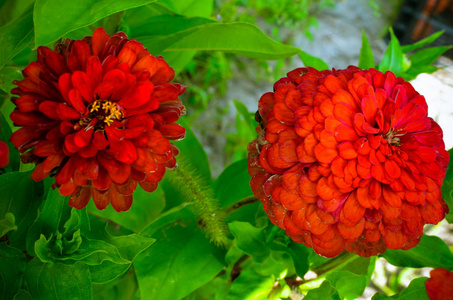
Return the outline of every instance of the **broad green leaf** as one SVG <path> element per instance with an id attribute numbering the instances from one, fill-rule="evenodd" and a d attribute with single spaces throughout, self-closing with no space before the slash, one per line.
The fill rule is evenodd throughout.
<path id="1" fill-rule="evenodd" d="M 131 268 L 132 263 L 128 264 L 119 264 L 106 260 L 99 265 L 89 266 L 91 277 L 92 283 L 101 284 L 108 283 L 118 278 Z"/>
<path id="2" fill-rule="evenodd" d="M 25 262 L 26 260 L 23 252 L 18 249 L 8 246 L 6 242 L 1 242 L 0 245 L 0 299 L 13 299 L 14 297 L 19 291 L 22 284 L 24 272 L 25 272 Z"/>
<path id="3" fill-rule="evenodd" d="M 435 236 L 423 235 L 418 245 L 410 250 L 392 250 L 390 249 L 385 252 L 383 256 L 388 262 L 396 266 L 418 268 L 426 267 L 439 268 L 444 268 L 449 270 L 453 270 L 453 254 L 443 240 Z"/>
<path id="4" fill-rule="evenodd" d="M 132 34 L 145 45 L 149 49 L 151 53 L 160 53 L 163 51 L 186 51 L 190 50 L 221 51 L 234 53 L 254 58 L 267 59 L 279 59 L 289 57 L 298 53 L 300 49 L 276 42 L 266 35 L 254 25 L 247 23 L 219 23 L 208 19 L 198 18 L 193 18 L 181 19 L 181 17 L 175 17 L 166 15 L 158 18 L 162 22 L 158 24 L 159 28 L 164 27 L 166 23 L 174 33 L 171 34 L 166 30 L 162 32 L 157 31 L 161 35 L 157 36 L 153 26 L 145 28 L 147 33 L 140 37 L 131 29 Z M 196 24 L 201 23 L 188 28 L 187 24 Z M 177 27 L 181 22 L 181 27 Z"/>
<path id="5" fill-rule="evenodd" d="M 321 285 L 321 286 L 315 289 L 309 291 L 307 294 L 303 299 L 308 300 L 317 300 L 321 299 L 330 300 L 340 300 L 340 298 L 336 290 L 335 289 L 328 280 L 325 280 Z"/>
<path id="6" fill-rule="evenodd" d="M 245 222 L 234 221 L 228 224 L 230 231 L 234 237 L 234 241 L 239 249 L 252 256 L 255 262 L 261 262 L 265 260 L 269 255 L 270 251 L 266 243 L 266 238 L 263 229 L 255 227 L 249 223 Z"/>
<path id="7" fill-rule="evenodd" d="M 28 290 L 20 289 L 18 293 L 18 294 L 15 295 L 14 300 L 33 300 L 33 299 L 31 295 Z"/>
<path id="8" fill-rule="evenodd" d="M 453 223 L 453 159 L 449 160 L 448 168 L 441 188 L 442 192 L 442 196 L 449 208 L 449 212 L 445 217 L 446 219 L 450 224 Z M 448 151 L 450 156 L 450 158 L 453 157 L 453 148 Z"/>
<path id="9" fill-rule="evenodd" d="M 118 12 L 141 6 L 156 1 L 154 0 L 137 0 L 121 1 L 99 0 L 60 1 L 58 0 L 36 0 L 34 11 L 35 35 L 35 41 L 36 45 L 47 45 L 55 41 L 67 33 L 91 24 L 103 18 Z"/>
<path id="10" fill-rule="evenodd" d="M 303 51 L 300 51 L 299 53 L 299 57 L 300 57 L 303 63 L 306 67 L 312 67 L 320 71 L 323 70 L 328 70 L 329 68 L 329 66 L 321 59 L 311 55 Z"/>
<path id="11" fill-rule="evenodd" d="M 247 269 L 242 271 L 240 275 L 234 280 L 228 295 L 228 299 L 233 300 L 264 300 L 268 299 L 268 296 L 272 290 L 275 280 L 274 276 L 269 276 L 265 277 L 258 274 L 251 269 Z"/>
<path id="12" fill-rule="evenodd" d="M 362 32 L 362 46 L 361 46 L 359 62 L 358 67 L 362 69 L 367 69 L 376 67 L 375 66 L 374 61 L 374 57 L 369 43 L 364 30 Z"/>
<path id="13" fill-rule="evenodd" d="M 13 214 L 15 218 L 15 225 L 17 226 L 17 230 L 9 232 L 7 235 L 11 246 L 24 250 L 25 250 L 25 239 L 30 227 L 37 215 L 37 211 L 41 203 L 43 194 L 43 186 L 42 182 L 34 182 L 30 177 L 30 172 L 15 172 L 13 173 L 7 173 L 0 175 L 0 215 L 5 216 L 8 212 Z"/>
<path id="14" fill-rule="evenodd" d="M 138 286 L 136 278 L 135 273 L 131 271 L 124 276 L 108 284 L 92 284 L 93 292 L 93 298 L 100 300 L 120 300 L 124 299 L 135 300 L 139 300 L 139 298 L 134 296 L 138 290 Z M 92 283 L 94 283 L 93 274 L 92 275 Z"/>
<path id="15" fill-rule="evenodd" d="M 409 55 L 411 62 L 411 66 L 406 72 L 405 77 L 409 79 L 413 79 L 418 75 L 422 73 L 431 73 L 435 72 L 438 68 L 432 65 L 443 53 L 452 48 L 452 46 L 441 46 L 439 47 L 434 47 L 423 49 L 418 51 L 413 54 Z"/>
<path id="16" fill-rule="evenodd" d="M 421 48 L 424 47 L 424 46 L 432 43 L 445 32 L 443 31 L 439 31 L 415 43 L 408 45 L 406 45 L 402 46 L 402 51 L 405 53 L 407 53 Z"/>
<path id="17" fill-rule="evenodd" d="M 8 122 L 4 116 L 2 112 L 0 115 L 0 139 L 8 144 L 9 152 L 9 164 L 3 169 L 7 172 L 18 171 L 20 166 L 20 160 L 18 151 L 16 150 L 14 146 L 9 140 L 12 133 L 11 129 Z"/>
<path id="18" fill-rule="evenodd" d="M 372 298 L 372 300 L 384 300 L 388 299 L 409 300 L 429 300 L 426 290 L 425 281 L 429 278 L 423 277 L 421 278 L 417 278 L 411 281 L 408 287 L 399 293 L 392 296 L 388 296 L 378 293 L 375 294 Z"/>
<path id="19" fill-rule="evenodd" d="M 162 218 L 168 220 L 155 221 L 161 225 L 152 224 L 142 232 L 142 236 L 151 236 L 157 239 L 155 245 L 141 253 L 134 261 L 134 265 L 142 298 L 163 300 L 168 299 L 181 299 L 214 278 L 224 267 L 223 259 L 225 251 L 214 246 L 196 226 L 193 215 L 186 206 L 183 210 L 177 209 L 173 212 L 182 218 L 175 220 L 170 213 Z M 173 219 L 171 224 L 167 223 Z M 186 218 L 191 215 L 191 219 Z"/>
<path id="20" fill-rule="evenodd" d="M 403 67 L 404 54 L 398 40 L 395 35 L 392 29 L 390 29 L 391 40 L 379 65 L 378 66 L 378 71 L 385 72 L 389 70 L 394 73 L 397 77 L 401 75 Z"/>
<path id="21" fill-rule="evenodd" d="M 2 89 L 5 93 L 9 94 L 10 93 L 12 89 L 16 87 L 17 86 L 12 83 L 14 80 L 19 80 L 23 78 L 21 71 L 21 68 L 16 67 L 12 66 L 8 66 L 1 69 L 0 70 L 0 89 Z M 0 105 L 1 107 L 1 102 Z"/>
<path id="22" fill-rule="evenodd" d="M 26 242 L 27 252 L 31 255 L 35 256 L 35 242 L 41 238 L 41 235 L 48 237 L 56 233 L 59 229 L 63 229 L 64 225 L 71 215 L 71 207 L 69 206 L 67 198 L 61 195 L 57 189 L 50 189 L 47 195 L 47 198 L 40 214 L 31 227 L 27 235 Z"/>
<path id="23" fill-rule="evenodd" d="M 34 1 L 35 0 L 2 0 L 4 1 L 0 1 L 5 3 L 2 5 L 0 4 L 0 26 L 2 26 L 7 23 L 21 16 L 24 12 Z"/>
<path id="24" fill-rule="evenodd" d="M 208 17 L 211 15 L 213 7 L 213 0 L 159 0 L 157 1 L 163 4 L 174 12 L 178 14 L 190 17 L 200 16 L 201 17 Z"/>
<path id="25" fill-rule="evenodd" d="M 165 206 L 165 197 L 162 188 L 160 187 L 155 191 L 151 193 L 146 192 L 138 185 L 133 195 L 133 204 L 129 210 L 125 212 L 117 212 L 110 206 L 103 210 L 98 210 L 92 201 L 88 204 L 88 211 L 95 215 L 112 221 L 134 232 L 138 233 L 141 231 L 159 216 Z"/>
<path id="26" fill-rule="evenodd" d="M 167 52 L 163 53 L 163 57 L 168 64 L 170 66 L 174 69 L 176 77 L 187 65 L 193 58 L 196 53 L 196 51 L 182 51 L 180 52 Z"/>
<path id="27" fill-rule="evenodd" d="M 342 299 L 355 299 L 361 296 L 363 293 L 370 280 L 375 267 L 376 257 L 369 258 L 365 257 L 359 257 L 344 267 L 340 270 L 330 274 L 326 277 L 331 283 L 335 288 Z"/>
<path id="28" fill-rule="evenodd" d="M 90 273 L 88 266 L 80 262 L 70 265 L 59 263 L 50 264 L 41 262 L 36 256 L 34 259 L 27 263 L 25 276 L 30 293 L 34 300 L 43 300 L 78 299 L 86 299 L 88 300 L 92 298 L 91 283 Z"/>
<path id="29" fill-rule="evenodd" d="M 225 169 L 214 183 L 213 187 L 223 209 L 232 206 L 240 200 L 253 195 L 249 182 L 250 182 L 250 176 L 247 170 L 247 159 L 245 159 L 234 163 L 230 165 Z"/>
<path id="30" fill-rule="evenodd" d="M 13 214 L 9 212 L 7 212 L 3 219 L 0 219 L 0 237 L 2 237 L 7 233 L 10 231 L 17 230 L 17 227 L 15 223 L 15 218 Z"/>
<path id="31" fill-rule="evenodd" d="M 33 11 L 32 13 L 33 6 L 31 5 L 24 13 L 22 16 L 0 27 L 0 69 L 15 56 L 23 50 L 33 42 Z"/>

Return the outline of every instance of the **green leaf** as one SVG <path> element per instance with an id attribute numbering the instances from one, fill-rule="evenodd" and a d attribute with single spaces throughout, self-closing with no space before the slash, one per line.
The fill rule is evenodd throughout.
<path id="1" fill-rule="evenodd" d="M 402 46 L 402 51 L 405 53 L 407 53 L 421 48 L 424 47 L 424 46 L 432 43 L 445 32 L 443 31 L 439 31 L 415 43 L 408 45 L 406 45 Z"/>
<path id="2" fill-rule="evenodd" d="M 310 252 L 308 248 L 303 245 L 290 240 L 288 245 L 284 245 L 275 241 L 269 245 L 272 250 L 282 251 L 287 254 L 292 259 L 295 270 L 297 275 L 302 278 L 309 269 L 309 263 L 308 258 Z"/>
<path id="3" fill-rule="evenodd" d="M 372 300 L 398 299 L 399 300 L 429 300 L 429 298 L 426 291 L 425 282 L 428 278 L 425 277 L 421 278 L 417 278 L 411 281 L 408 287 L 401 292 L 392 296 L 387 296 L 382 294 L 376 293 L 372 298 Z"/>
<path id="4" fill-rule="evenodd" d="M 370 280 L 375 267 L 376 257 L 369 258 L 367 257 L 359 257 L 338 271 L 334 272 L 330 274 L 326 277 L 336 289 L 341 299 L 355 299 L 361 296 L 363 293 Z"/>
<path id="5" fill-rule="evenodd" d="M 331 285 L 329 281 L 325 280 L 321 285 L 321 286 L 315 289 L 309 291 L 305 297 L 302 299 L 309 300 L 317 300 L 321 299 L 330 300 L 339 300 L 340 298 L 334 287 Z"/>
<path id="6" fill-rule="evenodd" d="M 247 23 L 222 23 L 207 19 L 195 17 L 193 18 L 187 18 L 180 16 L 163 15 L 149 19 L 146 23 L 146 26 L 131 28 L 131 32 L 132 36 L 141 42 L 153 53 L 162 54 L 161 51 L 186 51 L 190 50 L 221 51 L 234 53 L 254 58 L 267 59 L 279 59 L 289 57 L 298 53 L 300 49 L 276 42 L 266 35 L 257 26 Z"/>
<path id="7" fill-rule="evenodd" d="M 25 276 L 28 285 L 29 291 L 34 300 L 44 299 L 42 300 L 78 299 L 92 299 L 90 272 L 88 266 L 80 262 L 70 265 L 59 263 L 50 264 L 41 262 L 39 258 L 35 258 L 27 263 Z"/>
<path id="8" fill-rule="evenodd" d="M 225 251 L 214 246 L 196 226 L 192 212 L 185 206 L 173 209 L 143 231 L 142 236 L 152 236 L 157 239 L 155 245 L 140 254 L 133 263 L 136 273 L 142 298 L 163 300 L 168 299 L 181 299 L 214 278 L 224 267 L 223 259 Z"/>
<path id="9" fill-rule="evenodd" d="M 449 270 L 453 270 L 453 254 L 443 240 L 435 236 L 423 235 L 418 245 L 410 250 L 387 250 L 383 256 L 388 262 L 396 266 L 418 268 L 426 267 L 439 268 L 444 268 Z"/>
<path id="10" fill-rule="evenodd" d="M 239 249 L 252 256 L 255 262 L 262 262 L 269 256 L 270 252 L 268 247 L 266 243 L 266 238 L 263 229 L 255 227 L 249 223 L 245 222 L 234 221 L 228 224 L 230 230 L 235 239 L 234 241 Z"/>
<path id="11" fill-rule="evenodd" d="M 10 22 L 0 27 L 0 69 L 15 56 L 23 50 L 33 42 L 33 5 L 30 5 L 23 15 L 12 22 Z"/>
<path id="12" fill-rule="evenodd" d="M 268 299 L 267 295 L 268 296 L 272 290 L 275 280 L 274 276 L 263 276 L 250 269 L 245 269 L 247 270 L 242 271 L 238 277 L 234 280 L 228 295 L 228 300 L 264 300 Z"/>
<path id="13" fill-rule="evenodd" d="M 18 229 L 7 234 L 11 246 L 24 250 L 25 250 L 25 238 L 30 227 L 37 215 L 37 211 L 42 201 L 43 191 L 43 186 L 42 182 L 34 182 L 30 177 L 30 172 L 16 173 L 7 173 L 0 175 L 0 193 L 1 197 L 0 206 L 0 216 L 4 216 L 8 213 L 12 213 L 15 218 L 15 223 Z"/>
<path id="14" fill-rule="evenodd" d="M 418 51 L 413 54 L 409 55 L 409 59 L 411 60 L 411 66 L 406 72 L 406 78 L 413 79 L 418 75 L 422 73 L 431 73 L 435 72 L 438 68 L 432 65 L 440 56 L 448 50 L 452 48 L 452 46 L 442 46 L 438 47 L 434 47 L 423 49 Z"/>
<path id="15" fill-rule="evenodd" d="M 2 237 L 7 233 L 10 231 L 12 231 L 17 230 L 17 226 L 15 224 L 15 218 L 13 214 L 8 212 L 3 219 L 0 219 L 0 237 Z"/>
<path id="16" fill-rule="evenodd" d="M 103 18 L 118 12 L 129 9 L 141 6 L 156 1 L 154 0 L 137 0 L 121 1 L 99 0 L 62 1 L 56 0 L 36 0 L 34 11 L 35 35 L 35 41 L 36 45 L 47 45 L 55 41 L 59 38 L 68 33 L 91 24 Z"/>
<path id="17" fill-rule="evenodd" d="M 389 70 L 394 73 L 397 77 L 401 75 L 403 67 L 404 54 L 398 40 L 395 35 L 392 28 L 390 30 L 391 40 L 379 65 L 378 66 L 378 71 L 385 72 Z"/>
<path id="18" fill-rule="evenodd" d="M 163 4 L 174 12 L 185 16 L 192 17 L 198 16 L 203 17 L 208 17 L 211 15 L 213 7 L 213 0 L 159 0 L 159 2 Z"/>
<path id="19" fill-rule="evenodd" d="M 329 66 L 321 59 L 311 55 L 303 51 L 300 51 L 299 53 L 299 57 L 300 57 L 303 63 L 306 67 L 312 67 L 320 71 L 323 70 L 328 70 L 329 68 Z"/>
<path id="20" fill-rule="evenodd" d="M 359 62 L 358 67 L 362 69 L 367 69 L 376 67 L 375 66 L 374 61 L 374 57 L 369 43 L 364 30 L 362 32 L 362 46 L 361 48 Z"/>
<path id="21" fill-rule="evenodd" d="M 0 245 L 0 299 L 13 299 L 14 297 L 19 291 L 22 284 L 24 272 L 25 272 L 25 257 L 22 251 L 18 249 L 8 246 L 6 242 L 1 242 Z"/>
<path id="22" fill-rule="evenodd" d="M 21 72 L 21 68 L 16 67 L 12 66 L 8 66 L 1 69 L 0 70 L 0 89 L 2 89 L 5 93 L 9 94 L 10 93 L 12 89 L 16 87 L 17 86 L 12 83 L 14 80 L 21 80 L 23 77 Z"/>
<path id="23" fill-rule="evenodd" d="M 34 1 L 35 0 L 4 0 L 0 2 L 4 2 L 3 6 L 0 3 L 0 26 L 2 26 L 7 23 L 21 16 L 24 12 Z"/>
<path id="24" fill-rule="evenodd" d="M 247 159 L 245 159 L 234 163 L 228 166 L 221 174 L 214 183 L 213 186 L 215 192 L 220 202 L 221 207 L 224 208 L 230 207 L 242 199 L 253 195 L 249 182 L 250 182 L 250 176 L 247 169 Z"/>
<path id="25" fill-rule="evenodd" d="M 31 227 L 27 235 L 26 242 L 27 251 L 30 255 L 35 256 L 35 242 L 40 239 L 42 234 L 47 237 L 51 236 L 61 229 L 69 218 L 71 214 L 71 208 L 68 204 L 67 198 L 61 195 L 57 189 L 50 188 L 47 197 L 41 212 L 41 213 Z"/>
<path id="26" fill-rule="evenodd" d="M 163 57 L 170 67 L 171 66 L 174 70 L 175 72 L 175 76 L 177 76 L 180 72 L 184 70 L 184 69 L 190 61 L 191 62 L 196 53 L 196 51 L 182 51 L 178 52 L 167 52 L 163 53 Z"/>
<path id="27" fill-rule="evenodd" d="M 450 224 L 453 223 L 453 159 L 450 159 L 448 166 L 448 168 L 441 188 L 442 192 L 442 196 L 449 208 L 449 212 L 447 213 L 445 217 L 446 219 Z M 453 158 L 453 148 L 448 151 L 451 158 L 452 156 Z"/>
<path id="28" fill-rule="evenodd" d="M 147 226 L 158 217 L 165 207 L 165 196 L 162 188 L 160 187 L 155 191 L 151 193 L 145 191 L 140 187 L 138 186 L 133 195 L 133 204 L 129 210 L 125 212 L 117 212 L 110 206 L 103 210 L 98 210 L 91 200 L 87 207 L 89 212 L 95 215 L 112 221 L 134 232 L 139 233 Z"/>

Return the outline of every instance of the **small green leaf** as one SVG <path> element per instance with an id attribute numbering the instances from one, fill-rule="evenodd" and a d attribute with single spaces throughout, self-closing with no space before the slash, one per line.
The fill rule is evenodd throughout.
<path id="1" fill-rule="evenodd" d="M 449 160 L 448 168 L 441 188 L 442 192 L 442 196 L 449 208 L 449 212 L 447 213 L 445 217 L 447 221 L 451 224 L 453 223 L 453 158 Z M 453 157 L 453 148 L 448 151 L 450 156 L 450 158 Z"/>
<path id="2" fill-rule="evenodd" d="M 0 219 L 0 237 L 2 237 L 7 233 L 10 231 L 12 231 L 17 230 L 17 226 L 15 224 L 15 218 L 13 214 L 8 212 L 3 219 Z"/>
<path id="3" fill-rule="evenodd" d="M 298 53 L 303 63 L 306 67 L 312 67 L 317 70 L 320 71 L 324 70 L 328 70 L 329 68 L 328 64 L 326 63 L 321 59 L 311 55 L 303 51 L 302 51 Z"/>
<path id="4" fill-rule="evenodd" d="M 321 285 L 321 286 L 315 289 L 309 291 L 305 297 L 302 299 L 309 300 L 317 300 L 321 299 L 330 300 L 339 300 L 341 299 L 338 295 L 337 291 L 335 289 L 328 280 L 325 280 Z"/>
<path id="5" fill-rule="evenodd" d="M 30 293 L 34 300 L 43 300 L 78 299 L 91 299 L 92 297 L 90 272 L 87 265 L 79 262 L 71 265 L 67 265 L 60 263 L 56 263 L 52 264 L 48 263 L 44 263 L 35 257 L 34 259 L 27 263 L 25 276 Z"/>
<path id="6" fill-rule="evenodd" d="M 406 250 L 392 250 L 390 249 L 385 252 L 383 256 L 387 259 L 388 262 L 396 266 L 418 268 L 426 267 L 439 268 L 443 268 L 453 270 L 453 254 L 443 240 L 435 236 L 423 235 L 418 245 L 412 249 Z"/>
<path id="7" fill-rule="evenodd" d="M 270 252 L 268 247 L 266 244 L 266 238 L 263 229 L 255 227 L 249 223 L 245 222 L 234 221 L 228 224 L 231 232 L 235 239 L 235 242 L 238 248 L 253 257 L 255 262 L 262 262 L 269 256 Z"/>
<path id="8" fill-rule="evenodd" d="M 401 75 L 403 67 L 404 54 L 398 40 L 395 35 L 392 28 L 390 28 L 391 40 L 379 65 L 378 66 L 378 71 L 385 72 L 389 70 L 394 73 L 397 77 Z"/>
<path id="9" fill-rule="evenodd" d="M 392 296 L 388 296 L 378 293 L 375 294 L 372 298 L 372 300 L 384 300 L 388 299 L 403 300 L 429 300 L 426 290 L 425 281 L 429 278 L 423 277 L 421 278 L 417 278 L 411 281 L 408 287 L 401 292 Z"/>
<path id="10" fill-rule="evenodd" d="M 18 54 L 33 42 L 33 5 L 30 5 L 23 15 L 12 22 L 10 22 L 1 27 L 0 28 L 0 69 L 15 56 Z"/>
<path id="11" fill-rule="evenodd" d="M 170 213 L 162 216 L 162 220 L 158 220 L 143 231 L 142 236 L 154 236 L 157 240 L 156 244 L 143 252 L 135 259 L 134 264 L 142 298 L 165 300 L 181 299 L 214 278 L 224 267 L 224 250 L 214 246 L 196 226 L 192 214 L 186 205 L 183 209 L 175 209 Z"/>
<path id="12" fill-rule="evenodd" d="M 36 45 L 47 45 L 55 41 L 59 38 L 68 33 L 91 24 L 103 18 L 118 12 L 129 9 L 141 6 L 156 1 L 154 0 L 138 0 L 120 1 L 98 0 L 60 1 L 58 0 L 36 0 L 34 11 L 35 35 L 35 41 Z"/>
<path id="13" fill-rule="evenodd" d="M 10 93 L 12 89 L 16 87 L 17 86 L 12 83 L 14 80 L 20 80 L 24 77 L 23 76 L 21 72 L 21 68 L 12 66 L 8 66 L 1 69 L 0 70 L 0 89 L 4 91 L 4 92 L 8 94 Z"/>
<path id="14" fill-rule="evenodd" d="M 275 280 L 274 276 L 263 276 L 250 269 L 246 269 L 234 280 L 228 295 L 228 299 L 233 300 L 255 300 L 268 299 L 268 295 L 271 293 Z"/>
<path id="15" fill-rule="evenodd" d="M 356 299 L 362 295 L 371 278 L 372 273 L 373 273 L 376 260 L 376 257 L 371 258 L 363 257 L 359 257 L 338 271 L 334 272 L 330 274 L 326 277 L 331 283 L 335 288 L 342 299 Z"/>
<path id="16" fill-rule="evenodd" d="M 409 55 L 409 59 L 411 60 L 411 67 L 406 71 L 405 78 L 414 79 L 418 75 L 422 73 L 431 73 L 435 72 L 438 68 L 432 65 L 440 56 L 448 50 L 452 48 L 452 46 L 442 46 L 438 47 L 434 47 L 423 49 L 418 51 L 413 54 Z"/>
<path id="17" fill-rule="evenodd" d="M 374 61 L 374 57 L 369 43 L 364 30 L 362 32 L 362 46 L 361 48 L 359 62 L 358 67 L 362 69 L 367 69 L 376 67 L 375 66 Z"/>
<path id="18" fill-rule="evenodd" d="M 0 245 L 0 299 L 13 299 L 14 297 L 19 291 L 22 284 L 23 277 L 25 270 L 25 257 L 22 251 L 18 249 L 8 246 L 6 242 L 1 242 Z"/>
<path id="19" fill-rule="evenodd" d="M 17 226 L 17 230 L 11 231 L 7 234 L 11 246 L 24 250 L 25 250 L 25 238 L 30 227 L 37 215 L 37 211 L 42 201 L 43 193 L 43 186 L 42 182 L 35 182 L 30 177 L 30 172 L 14 172 L 0 175 L 0 193 L 2 201 L 0 201 L 0 216 L 4 216 L 8 213 L 12 213 L 15 218 L 15 225 Z"/>
<path id="20" fill-rule="evenodd" d="M 405 53 L 407 53 L 421 48 L 424 47 L 424 46 L 432 43 L 445 32 L 443 31 L 439 31 L 415 43 L 408 45 L 406 45 L 402 46 L 402 51 Z"/>

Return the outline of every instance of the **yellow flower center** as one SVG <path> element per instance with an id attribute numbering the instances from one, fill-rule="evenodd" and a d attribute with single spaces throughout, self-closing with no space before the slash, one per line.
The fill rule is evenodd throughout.
<path id="1" fill-rule="evenodd" d="M 116 120 L 121 120 L 124 116 L 123 112 L 121 108 L 117 102 L 113 102 L 106 100 L 96 100 L 88 106 L 89 112 L 92 116 L 97 118 L 100 121 L 102 121 L 109 126 Z"/>

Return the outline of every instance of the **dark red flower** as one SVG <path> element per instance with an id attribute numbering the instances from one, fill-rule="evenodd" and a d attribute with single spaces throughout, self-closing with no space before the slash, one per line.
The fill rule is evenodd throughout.
<path id="1" fill-rule="evenodd" d="M 425 285 L 426 289 L 429 299 L 434 300 L 453 300 L 453 273 L 445 269 L 442 268 L 439 268 L 431 270 L 429 279 L 425 281 Z"/>
<path id="2" fill-rule="evenodd" d="M 11 91 L 20 97 L 11 99 L 17 107 L 10 116 L 15 125 L 23 127 L 12 134 L 11 141 L 21 153 L 21 161 L 37 163 L 32 176 L 37 182 L 48 176 L 55 176 L 55 185 L 63 195 L 70 196 L 69 204 L 78 209 L 85 207 L 92 196 L 98 209 L 105 209 L 110 202 L 116 211 L 127 211 L 132 203 L 132 194 L 138 182 L 144 190 L 151 192 L 155 190 L 166 169 L 175 167 L 178 150 L 169 140 L 179 140 L 185 136 L 185 129 L 174 122 L 186 111 L 178 97 L 186 87 L 170 82 L 174 77 L 174 70 L 160 57 L 155 57 L 138 41 L 129 38 L 122 32 L 109 36 L 102 27 L 94 31 L 93 36 L 78 40 L 67 40 L 55 46 L 55 51 L 43 46 L 37 49 L 37 61 L 29 64 L 23 71 L 24 79 L 13 83 L 19 86 Z"/>
<path id="3" fill-rule="evenodd" d="M 0 168 L 2 168 L 9 164 L 9 150 L 8 146 L 4 141 L 0 141 Z"/>
<path id="4" fill-rule="evenodd" d="M 442 131 L 438 124 L 427 116 L 427 105 L 423 96 L 419 95 L 409 83 L 389 72 L 384 74 L 374 69 L 364 70 L 352 66 L 345 70 L 319 71 L 312 68 L 300 68 L 292 71 L 274 84 L 274 92 L 264 94 L 259 101 L 257 138 L 249 144 L 249 172 L 252 177 L 251 186 L 255 196 L 263 202 L 264 208 L 273 223 L 285 230 L 292 239 L 314 249 L 318 254 L 332 258 L 345 250 L 365 257 L 382 253 L 387 249 L 408 249 L 414 247 L 419 241 L 425 223 L 437 224 L 443 218 L 448 208 L 442 198 L 440 189 L 449 159 L 449 155 L 444 146 Z"/>

